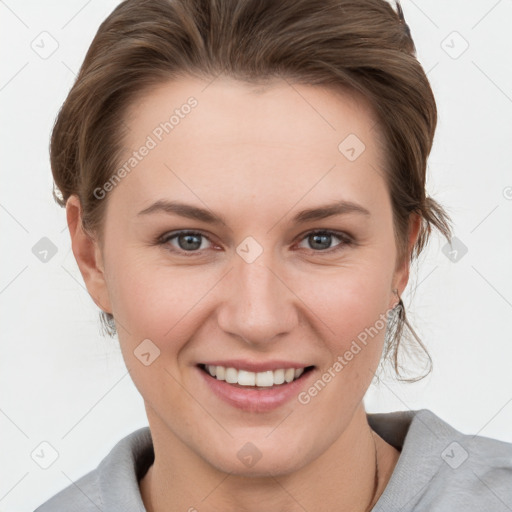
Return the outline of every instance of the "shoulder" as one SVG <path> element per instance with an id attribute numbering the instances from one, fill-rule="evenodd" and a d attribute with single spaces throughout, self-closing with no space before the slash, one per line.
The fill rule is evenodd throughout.
<path id="1" fill-rule="evenodd" d="M 383 438 L 401 450 L 401 454 L 386 488 L 374 510 L 382 512 L 403 507 L 403 510 L 425 511 L 430 510 L 449 511 L 512 510 L 512 443 L 502 441 L 482 436 L 462 433 L 428 409 L 413 411 L 405 411 L 374 415 L 371 420 L 377 427 L 382 426 Z"/>
<path id="2" fill-rule="evenodd" d="M 38 507 L 34 512 L 58 512 L 71 511 L 90 512 L 104 509 L 99 490 L 98 473 L 98 469 L 95 469 L 80 478 L 62 490 Z"/>
<path id="3" fill-rule="evenodd" d="M 97 510 L 127 512 L 145 511 L 140 493 L 138 482 L 154 459 L 153 446 L 149 427 L 143 427 L 131 433 L 120 440 L 94 470 L 89 472 L 53 496 L 37 508 L 34 512 L 97 512 Z"/>
<path id="4" fill-rule="evenodd" d="M 440 455 L 442 462 L 430 485 L 430 493 L 442 492 L 452 495 L 452 500 L 470 507 L 480 506 L 482 510 L 512 510 L 512 443 L 506 442 L 475 434 L 465 434 L 450 427 L 450 435 L 441 436 L 438 451 L 442 448 Z M 432 424 L 446 423 L 429 411 L 433 417 Z M 467 508 L 473 510 L 476 508 Z"/>

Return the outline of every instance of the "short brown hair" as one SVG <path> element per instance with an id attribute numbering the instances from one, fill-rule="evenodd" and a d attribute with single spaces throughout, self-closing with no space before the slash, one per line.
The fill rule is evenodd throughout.
<path id="1" fill-rule="evenodd" d="M 98 200 L 93 191 L 108 181 L 118 166 L 124 132 L 123 115 L 134 99 L 156 85 L 184 76 L 215 77 L 221 74 L 254 84 L 273 78 L 282 78 L 301 84 L 328 86 L 360 93 L 366 98 L 377 116 L 379 133 L 383 136 L 386 161 L 385 173 L 391 199 L 399 261 L 407 255 L 407 237 L 410 214 L 416 211 L 421 217 L 420 234 L 411 254 L 411 260 L 420 255 L 434 226 L 450 241 L 451 233 L 449 217 L 440 205 L 425 193 L 426 168 L 437 122 L 436 102 L 426 75 L 416 56 L 416 49 L 398 1 L 395 10 L 384 0 L 126 0 L 117 7 L 101 25 L 88 51 L 77 78 L 58 115 L 51 138 L 51 165 L 55 184 L 53 196 L 62 207 L 72 193 L 78 195 L 82 206 L 83 227 L 101 241 L 106 200 Z M 398 348 L 405 325 L 429 359 L 429 368 L 421 378 L 431 372 L 432 362 L 428 353 L 406 318 L 402 299 L 396 314 L 388 323 L 384 360 L 391 354 L 399 378 Z M 116 334 L 112 315 L 102 311 L 101 316 L 110 335 Z"/>

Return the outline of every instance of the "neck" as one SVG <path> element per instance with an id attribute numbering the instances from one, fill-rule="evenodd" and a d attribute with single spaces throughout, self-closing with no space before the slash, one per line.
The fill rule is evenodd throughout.
<path id="1" fill-rule="evenodd" d="M 151 428 L 155 452 L 155 461 L 140 483 L 142 499 L 148 512 L 171 512 L 200 510 L 204 512 L 257 512 L 263 509 L 269 512 L 300 512 L 307 511 L 365 512 L 371 509 L 386 486 L 400 453 L 370 430 L 362 404 L 356 411 L 349 425 L 328 449 L 318 457 L 293 472 L 278 471 L 266 476 L 248 476 L 231 474 L 217 470 L 180 442 L 154 415 L 148 414 Z M 377 452 L 378 486 L 375 485 Z"/>

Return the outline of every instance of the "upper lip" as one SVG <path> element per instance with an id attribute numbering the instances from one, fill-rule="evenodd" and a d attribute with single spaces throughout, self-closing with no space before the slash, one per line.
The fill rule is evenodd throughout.
<path id="1" fill-rule="evenodd" d="M 260 362 L 237 359 L 237 360 L 222 360 L 207 361 L 199 364 L 202 365 L 221 366 L 226 368 L 231 367 L 239 370 L 243 370 L 257 373 L 267 371 L 292 368 L 296 369 L 301 368 L 305 368 L 312 365 L 296 362 L 280 360 L 275 360 Z"/>

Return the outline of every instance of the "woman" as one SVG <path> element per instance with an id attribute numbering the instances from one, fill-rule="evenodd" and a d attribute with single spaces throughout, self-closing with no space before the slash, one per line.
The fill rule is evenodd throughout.
<path id="1" fill-rule="evenodd" d="M 399 5 L 396 11 L 383 0 L 291 1 L 129 0 L 120 4 L 100 27 L 76 81 L 58 117 L 51 141 L 51 160 L 59 204 L 66 207 L 73 252 L 89 292 L 113 333 L 117 332 L 124 360 L 145 404 L 149 425 L 122 439 L 98 467 L 36 509 L 41 512 L 70 510 L 137 511 L 298 511 L 497 510 L 512 505 L 512 445 L 500 441 L 460 433 L 428 410 L 367 415 L 362 399 L 381 361 L 389 358 L 398 372 L 397 351 L 406 319 L 401 297 L 407 284 L 411 260 L 421 254 L 433 226 L 450 240 L 450 222 L 442 207 L 425 193 L 426 164 L 436 127 L 436 104 Z"/>

